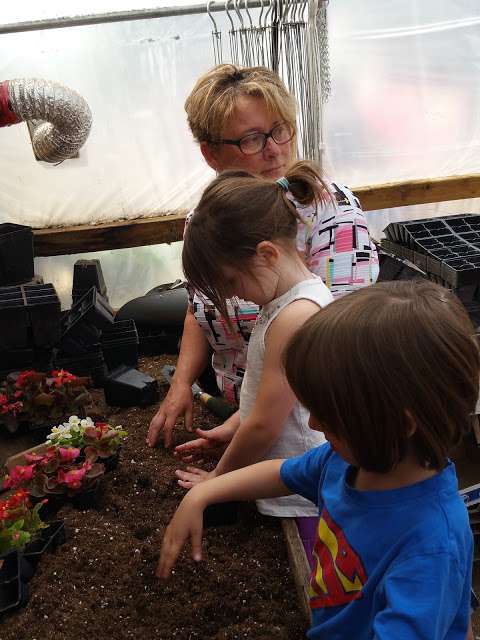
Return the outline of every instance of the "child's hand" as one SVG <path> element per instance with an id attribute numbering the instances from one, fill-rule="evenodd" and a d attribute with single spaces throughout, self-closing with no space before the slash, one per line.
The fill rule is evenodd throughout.
<path id="1" fill-rule="evenodd" d="M 156 576 L 163 579 L 167 579 L 170 575 L 173 567 L 187 539 L 191 538 L 192 558 L 196 561 L 200 561 L 202 557 L 203 507 L 195 500 L 191 498 L 191 494 L 187 494 L 179 506 L 166 530 L 163 540 L 160 557 L 156 570 Z"/>
<path id="2" fill-rule="evenodd" d="M 179 478 L 178 483 L 182 488 L 190 489 L 196 485 L 208 480 L 217 476 L 216 471 L 214 470 L 210 472 L 194 467 L 187 467 L 186 470 L 176 470 L 175 475 Z"/>
<path id="3" fill-rule="evenodd" d="M 206 460 L 219 459 L 222 455 L 232 438 L 232 434 L 225 429 L 223 424 L 210 430 L 206 430 L 196 429 L 196 433 L 199 437 L 196 439 L 177 446 L 174 451 L 174 455 L 184 462 L 189 463 L 195 462 L 200 463 Z"/>

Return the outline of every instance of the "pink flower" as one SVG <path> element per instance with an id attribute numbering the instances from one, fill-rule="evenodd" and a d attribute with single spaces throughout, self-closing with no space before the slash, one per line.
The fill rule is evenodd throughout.
<path id="1" fill-rule="evenodd" d="M 36 464 L 31 465 L 18 465 L 14 467 L 6 477 L 4 481 L 3 488 L 6 489 L 16 487 L 25 482 L 29 482 L 32 478 Z"/>
<path id="2" fill-rule="evenodd" d="M 80 449 L 71 447 L 59 447 L 58 449 L 60 457 L 61 462 L 64 463 L 70 462 L 76 459 L 80 454 Z"/>
<path id="3" fill-rule="evenodd" d="M 35 463 L 43 461 L 43 459 L 46 457 L 43 455 L 26 453 L 24 455 L 25 460 L 30 463 Z"/>
<path id="4" fill-rule="evenodd" d="M 86 462 L 81 468 L 77 469 L 73 469 L 66 472 L 62 469 L 58 469 L 57 482 L 66 484 L 70 489 L 79 489 L 81 485 L 87 471 L 91 469 L 91 463 Z"/>

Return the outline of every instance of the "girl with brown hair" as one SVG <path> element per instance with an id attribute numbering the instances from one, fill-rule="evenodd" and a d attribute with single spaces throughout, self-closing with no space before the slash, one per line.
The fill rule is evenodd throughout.
<path id="1" fill-rule="evenodd" d="M 324 436 L 309 430 L 307 412 L 296 400 L 286 380 L 280 359 L 283 347 L 293 333 L 309 317 L 332 300 L 331 294 L 321 279 L 310 272 L 297 250 L 296 239 L 299 214 L 289 197 L 294 197 L 298 203 L 320 202 L 327 196 L 318 171 L 312 163 L 297 162 L 287 171 L 285 176 L 275 182 L 243 172 L 224 172 L 206 188 L 185 233 L 182 257 L 184 271 L 190 285 L 208 300 L 220 312 L 226 333 L 235 334 L 242 321 L 231 311 L 236 299 L 250 300 L 261 308 L 248 345 L 246 370 L 240 394 L 240 425 L 214 471 L 209 472 L 193 467 L 176 471 L 181 486 L 188 488 L 207 479 L 267 458 L 275 458 L 300 454 L 322 442 Z M 308 517 L 317 515 L 313 504 L 296 496 L 258 502 L 260 513 L 281 517 Z"/>

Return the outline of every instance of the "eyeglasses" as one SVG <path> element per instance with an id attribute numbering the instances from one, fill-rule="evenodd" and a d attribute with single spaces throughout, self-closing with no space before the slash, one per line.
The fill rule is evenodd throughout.
<path id="1" fill-rule="evenodd" d="M 246 135 L 236 140 L 223 139 L 216 141 L 210 141 L 214 144 L 227 144 L 237 146 L 244 155 L 253 155 L 263 151 L 269 138 L 272 138 L 276 144 L 281 145 L 285 144 L 292 140 L 295 134 L 294 128 L 289 123 L 281 123 L 273 127 L 269 133 L 254 133 Z"/>

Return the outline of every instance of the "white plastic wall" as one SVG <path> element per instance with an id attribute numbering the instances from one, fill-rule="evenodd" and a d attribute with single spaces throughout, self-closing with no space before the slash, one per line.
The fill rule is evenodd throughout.
<path id="1" fill-rule="evenodd" d="M 183 103 L 197 77 L 214 64 L 211 37 L 212 24 L 206 14 L 197 15 L 0 35 L 0 55 L 3 79 L 35 76 L 62 82 L 80 92 L 88 100 L 94 116 L 93 130 L 79 158 L 56 167 L 34 161 L 25 124 L 0 129 L 0 221 L 14 221 L 39 226 L 87 223 L 157 214 L 193 206 L 210 175 L 186 126 Z M 480 156 L 478 71 L 480 64 L 480 3 L 474 0 L 352 0 L 330 0 L 329 11 L 332 94 L 326 108 L 327 173 L 352 186 L 405 179 L 478 172 Z M 181 275 L 178 244 L 170 246 L 157 246 L 85 255 L 100 258 L 112 302 L 116 307 L 159 284 Z M 17 1 L 20 14 L 6 16 L 3 8 L 1 22 L 138 7 L 132 1 L 120 3 L 82 3 L 80 11 L 72 4 L 50 2 L 48 9 L 59 7 L 55 13 Z M 479 211 L 479 200 L 369 213 L 369 223 L 376 237 L 389 220 L 434 215 L 438 212 Z M 72 264 L 79 256 L 36 259 L 36 271 L 56 285 L 65 306 L 69 304 Z M 224 14 L 214 14 L 228 43 L 227 23 Z"/>

